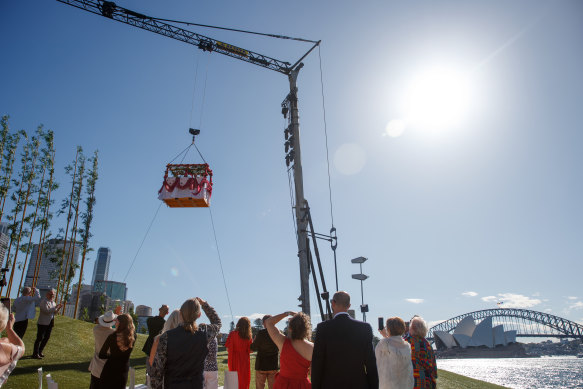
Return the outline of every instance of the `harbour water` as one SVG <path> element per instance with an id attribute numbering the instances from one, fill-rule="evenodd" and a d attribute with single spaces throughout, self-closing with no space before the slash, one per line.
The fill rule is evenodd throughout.
<path id="1" fill-rule="evenodd" d="M 523 358 L 491 359 L 437 359 L 438 368 L 473 378 L 515 389 L 533 389 L 583 388 L 583 358 L 577 358 L 573 356 L 563 356 L 559 357 Z"/>

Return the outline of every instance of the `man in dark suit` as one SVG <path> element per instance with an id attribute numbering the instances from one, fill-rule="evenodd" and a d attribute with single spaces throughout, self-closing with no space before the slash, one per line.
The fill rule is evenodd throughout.
<path id="1" fill-rule="evenodd" d="M 350 307 L 350 297 L 348 293 L 340 291 L 334 294 L 331 304 L 334 319 L 320 323 L 317 327 L 312 360 L 312 389 L 377 389 L 379 384 L 378 375 L 372 341 L 373 337 L 371 325 L 352 319 L 347 312 Z"/>
<path id="2" fill-rule="evenodd" d="M 155 337 L 160 334 L 164 326 L 165 322 L 164 317 L 168 314 L 169 310 L 168 305 L 163 304 L 159 309 L 159 315 L 154 317 L 149 317 L 147 320 L 148 333 L 148 337 L 145 342 L 142 351 L 149 357 L 146 360 L 147 369 L 149 372 L 149 360 L 150 352 L 152 348 Z"/>

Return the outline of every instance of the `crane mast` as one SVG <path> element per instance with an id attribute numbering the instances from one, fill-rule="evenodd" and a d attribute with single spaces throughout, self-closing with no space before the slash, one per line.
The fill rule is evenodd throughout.
<path id="1" fill-rule="evenodd" d="M 303 65 L 301 61 L 319 45 L 321 41 L 310 41 L 315 44 L 298 60 L 293 64 L 223 42 L 176 26 L 146 15 L 117 6 L 114 2 L 99 0 L 56 0 L 62 3 L 136 27 L 168 37 L 195 46 L 204 51 L 218 53 L 287 75 L 289 81 L 290 91 L 283 103 L 289 107 L 290 123 L 288 130 L 292 140 L 290 150 L 286 155 L 287 164 L 293 163 L 293 170 L 295 198 L 295 215 L 297 231 L 297 240 L 300 275 L 301 294 L 298 299 L 302 310 L 307 316 L 311 314 L 309 293 L 310 257 L 308 242 L 308 209 L 304 194 L 301 158 L 297 79 L 299 72 Z"/>

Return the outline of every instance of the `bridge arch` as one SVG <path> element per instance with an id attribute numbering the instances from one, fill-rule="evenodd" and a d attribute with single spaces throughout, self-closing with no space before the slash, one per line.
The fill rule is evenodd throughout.
<path id="1" fill-rule="evenodd" d="M 488 309 L 466 313 L 449 319 L 438 324 L 430 328 L 427 335 L 427 339 L 432 341 L 434 331 L 442 331 L 452 333 L 460 321 L 469 316 L 473 317 L 475 321 L 480 321 L 488 317 L 493 317 L 493 325 L 503 324 L 505 330 L 517 330 L 517 337 L 546 337 L 569 338 L 578 338 L 583 340 L 583 325 L 574 322 L 551 314 L 536 311 L 514 308 L 499 308 L 497 309 Z"/>

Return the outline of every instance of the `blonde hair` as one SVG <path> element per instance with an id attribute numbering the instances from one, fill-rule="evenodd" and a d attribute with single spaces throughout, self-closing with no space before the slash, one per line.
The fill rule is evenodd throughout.
<path id="1" fill-rule="evenodd" d="M 162 333 L 164 333 L 179 326 L 182 322 L 182 320 L 180 317 L 180 312 L 177 308 L 169 315 L 168 319 L 165 323 L 161 332 Z"/>
<path id="2" fill-rule="evenodd" d="M 4 330 L 6 327 L 8 320 L 9 316 L 9 312 L 7 308 L 3 305 L 0 304 L 0 332 L 4 331 Z"/>
<path id="3" fill-rule="evenodd" d="M 191 298 L 186 300 L 182 305 L 180 309 L 180 313 L 183 321 L 182 325 L 184 329 L 192 333 L 194 333 L 197 329 L 196 321 L 200 315 L 201 308 L 199 302 L 195 299 Z"/>
<path id="4" fill-rule="evenodd" d="M 409 326 L 409 333 L 414 336 L 424 337 L 427 335 L 428 329 L 427 330 L 427 325 L 423 318 L 416 316 L 411 319 Z"/>

